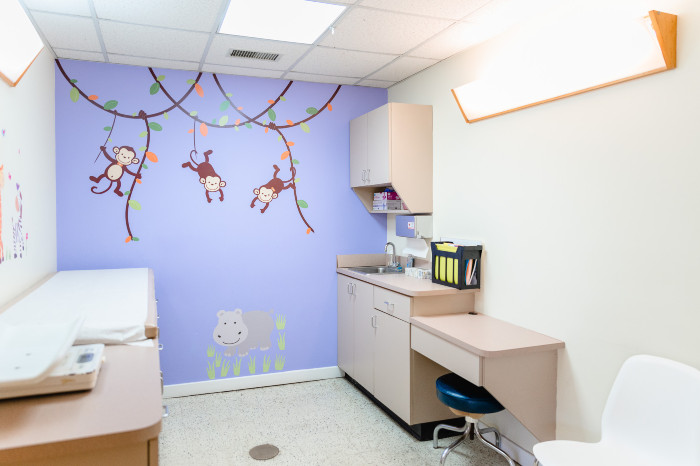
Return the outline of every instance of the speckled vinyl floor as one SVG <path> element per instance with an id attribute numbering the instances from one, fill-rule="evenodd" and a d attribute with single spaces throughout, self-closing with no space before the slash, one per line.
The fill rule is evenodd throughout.
<path id="1" fill-rule="evenodd" d="M 440 440 L 440 450 L 433 449 L 431 441 L 419 442 L 404 430 L 345 379 L 327 380 L 170 399 L 165 400 L 171 414 L 164 419 L 159 448 L 160 466 L 176 466 L 301 465 L 337 466 L 348 465 L 439 465 L 441 450 L 451 442 L 451 438 Z M 503 466 L 507 464 L 503 459 L 474 440 L 463 443 L 447 457 L 446 465 Z M 266 443 L 273 444 L 280 449 L 279 455 L 268 461 L 253 461 L 248 452 L 252 447 Z"/>

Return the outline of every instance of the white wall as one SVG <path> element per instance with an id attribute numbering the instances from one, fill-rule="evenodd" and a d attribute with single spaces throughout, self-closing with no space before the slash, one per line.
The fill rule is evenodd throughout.
<path id="1" fill-rule="evenodd" d="M 11 257 L 0 264 L 0 307 L 48 274 L 56 271 L 56 230 L 55 147 L 55 117 L 54 62 L 50 54 L 44 49 L 15 88 L 0 80 L 0 130 L 5 130 L 5 135 L 0 134 L 0 165 L 4 166 L 3 173 L 5 185 L 0 194 L 2 205 L 2 237 L 5 250 L 13 250 L 12 218 L 17 216 L 15 207 L 16 183 L 20 184 L 23 203 L 23 232 L 25 236 L 25 249 L 22 259 Z"/>
<path id="2" fill-rule="evenodd" d="M 615 376 L 625 358 L 641 352 L 671 358 L 700 368 L 700 106 L 700 3 L 695 0 L 636 0 L 635 6 L 678 14 L 678 69 L 467 125 L 449 90 L 468 81 L 497 54 L 502 41 L 518 40 L 517 33 L 491 41 L 449 59 L 389 89 L 389 101 L 434 105 L 434 237 L 451 236 L 484 241 L 483 285 L 476 304 L 482 312 L 560 339 L 567 344 L 559 356 L 557 438 L 597 441 L 602 409 Z M 527 449 L 528 437 L 507 420 L 500 428 Z M 623 0 L 608 0 L 607 5 L 622 6 Z"/>

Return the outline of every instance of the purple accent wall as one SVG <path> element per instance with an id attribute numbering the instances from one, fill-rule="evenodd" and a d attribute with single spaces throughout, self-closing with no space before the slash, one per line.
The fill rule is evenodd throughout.
<path id="1" fill-rule="evenodd" d="M 58 270 L 149 266 L 155 273 L 161 341 L 165 347 L 160 357 L 166 384 L 203 381 L 222 374 L 208 348 L 223 355 L 224 349 L 212 339 L 218 310 L 273 311 L 273 318 L 284 315 L 284 329 L 273 331 L 270 351 L 253 350 L 242 359 L 239 376 L 249 375 L 248 358 L 256 356 L 256 374 L 263 373 L 263 359 L 271 358 L 270 373 L 336 365 L 336 254 L 381 252 L 386 239 L 386 217 L 369 214 L 349 187 L 349 120 L 388 102 L 385 89 L 342 86 L 328 109 L 308 121 L 308 132 L 300 125 L 281 130 L 296 161 L 296 195 L 309 206 L 297 209 L 292 188 L 283 190 L 264 213 L 250 206 L 254 189 L 270 181 L 276 163 L 284 180 L 290 177 L 290 161 L 281 157 L 286 148 L 276 132 L 259 127 L 219 128 L 218 120 L 227 114 L 229 125 L 242 118 L 226 101 L 210 74 L 203 74 L 199 81 L 203 97 L 195 89 L 181 104 L 209 124 L 206 138 L 195 123 L 198 154 L 211 149 L 210 162 L 225 184 L 223 202 L 215 192 L 209 204 L 197 174 L 183 166 L 193 148 L 193 118 L 176 108 L 149 120 L 163 129 L 151 129 L 149 151 L 157 156 L 157 163 L 147 159 L 131 195 L 141 209 L 127 206 L 128 194 L 121 198 L 112 191 L 94 195 L 89 177 L 101 175 L 110 162 L 98 152 L 103 144 L 112 156 L 112 146 L 132 146 L 142 162 L 147 136 L 141 136 L 146 127 L 143 119 L 117 118 L 78 95 L 56 68 L 56 144 Z M 63 69 L 82 91 L 101 107 L 111 100 L 119 102 L 114 110 L 130 115 L 143 110 L 147 115 L 171 106 L 164 89 L 177 101 L 192 85 L 186 81 L 197 78 L 195 72 L 153 69 L 163 85 L 152 95 L 154 82 L 148 68 L 62 60 Z M 257 115 L 277 98 L 290 81 L 222 75 L 218 78 L 233 103 L 249 115 Z M 311 116 L 312 107 L 320 110 L 336 89 L 336 85 L 294 82 L 274 108 L 276 125 L 296 123 Z M 134 178 L 125 173 L 121 191 L 128 191 Z M 125 213 L 128 209 L 132 240 L 128 242 Z M 275 357 L 284 356 L 284 367 L 276 370 Z M 258 122 L 270 123 L 267 112 Z M 277 340 L 284 333 L 283 351 Z M 236 362 L 234 358 L 223 358 L 224 364 Z M 235 377 L 232 367 L 224 377 Z M 314 231 L 308 234 L 304 218 Z M 114 293 L 123 291 L 116 282 Z M 104 144 L 110 130 L 112 141 Z M 135 172 L 140 164 L 128 165 Z M 99 192 L 107 186 L 103 178 Z"/>

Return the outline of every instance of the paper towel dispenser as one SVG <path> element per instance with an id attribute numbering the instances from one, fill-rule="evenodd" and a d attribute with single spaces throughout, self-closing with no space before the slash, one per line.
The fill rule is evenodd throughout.
<path id="1" fill-rule="evenodd" d="M 432 238 L 433 232 L 433 224 L 431 215 L 396 215 L 396 235 L 398 236 L 410 238 Z"/>

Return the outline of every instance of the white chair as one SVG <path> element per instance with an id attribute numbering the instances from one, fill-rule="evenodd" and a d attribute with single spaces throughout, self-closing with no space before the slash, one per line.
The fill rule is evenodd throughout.
<path id="1" fill-rule="evenodd" d="M 638 355 L 630 358 L 624 363 L 613 385 L 602 416 L 601 439 L 598 443 L 586 443 L 562 440 L 556 440 L 536 444 L 533 450 L 536 460 L 535 464 L 543 466 L 626 466 L 700 466 L 700 370 L 671 360 L 645 355 Z"/>

